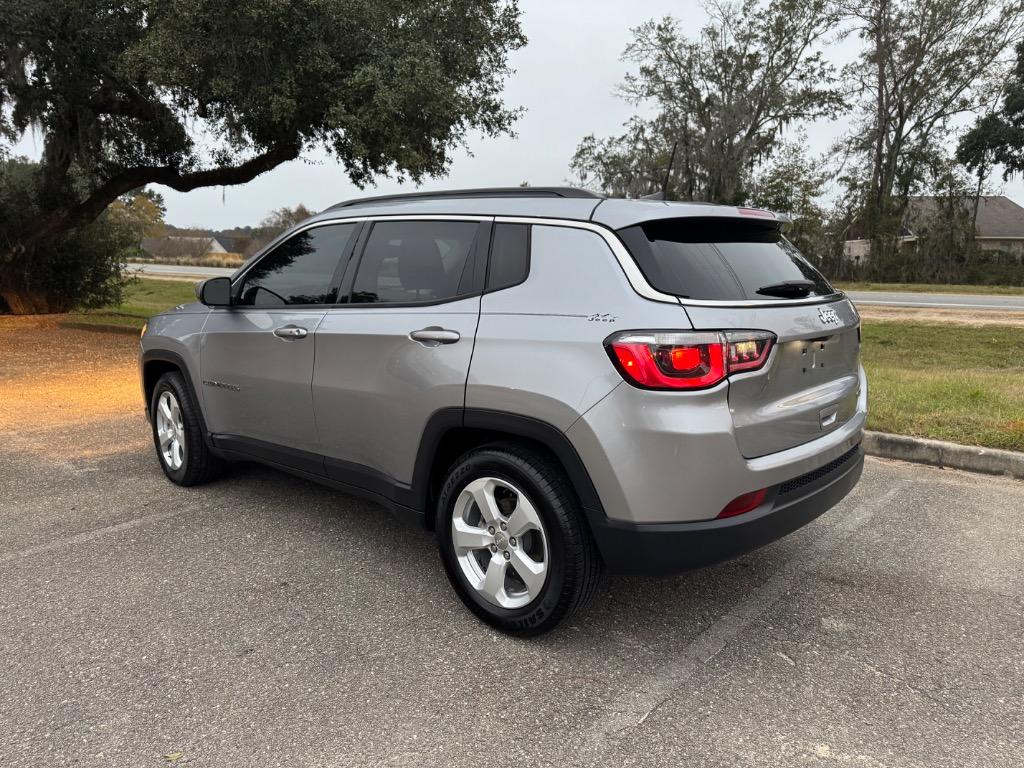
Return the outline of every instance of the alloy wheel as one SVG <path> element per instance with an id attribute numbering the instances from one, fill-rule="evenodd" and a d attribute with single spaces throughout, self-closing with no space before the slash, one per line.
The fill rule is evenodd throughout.
<path id="1" fill-rule="evenodd" d="M 159 450 L 163 461 L 168 468 L 175 471 L 181 468 L 184 463 L 186 449 L 184 428 L 180 406 L 177 399 L 171 391 L 164 391 L 159 395 L 156 412 L 156 421 Z"/>
<path id="2" fill-rule="evenodd" d="M 548 538 L 541 518 L 533 504 L 521 490 L 506 480 L 493 477 L 484 477 L 472 481 L 460 492 L 453 509 L 450 532 L 456 558 L 468 583 L 484 600 L 502 608 L 511 609 L 524 607 L 538 597 L 547 579 L 549 560 Z"/>

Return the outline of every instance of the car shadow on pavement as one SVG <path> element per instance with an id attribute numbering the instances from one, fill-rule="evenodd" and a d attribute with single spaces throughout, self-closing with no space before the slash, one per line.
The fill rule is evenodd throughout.
<path id="1" fill-rule="evenodd" d="M 339 561 L 374 562 L 381 578 L 408 593 L 413 592 L 444 608 L 436 623 L 438 627 L 455 621 L 461 629 L 484 639 L 498 634 L 466 612 L 447 582 L 437 553 L 434 533 L 397 518 L 381 506 L 256 464 L 243 463 L 232 466 L 229 477 L 214 485 L 229 489 L 239 509 L 268 516 L 283 529 L 295 528 L 321 530 L 325 536 L 322 543 Z M 544 637 L 528 641 L 506 638 L 506 642 L 529 644 L 550 651 L 572 649 L 578 652 L 582 635 L 600 656 L 612 645 L 662 654 L 689 642 L 780 569 L 801 546 L 801 539 L 813 535 L 813 531 L 795 533 L 787 539 L 727 563 L 668 577 L 630 577 L 606 575 L 589 609 L 577 615 L 568 625 Z M 386 621 L 399 606 L 391 599 L 372 608 L 380 611 L 379 620 Z M 416 613 L 412 604 L 405 610 Z"/>

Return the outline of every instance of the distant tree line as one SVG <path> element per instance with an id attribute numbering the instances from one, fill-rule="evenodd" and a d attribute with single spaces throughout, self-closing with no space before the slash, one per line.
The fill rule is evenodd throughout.
<path id="1" fill-rule="evenodd" d="M 637 26 L 623 58 L 636 67 L 620 86 L 620 94 L 650 115 L 633 117 L 618 136 L 582 138 L 571 165 L 579 182 L 614 194 L 634 197 L 661 193 L 673 148 L 677 150 L 665 193 L 669 198 L 766 207 L 791 216 L 790 238 L 835 277 L 940 281 L 993 279 L 1024 284 L 1024 266 L 1017 260 L 978 252 L 974 238 L 977 203 L 997 166 L 1006 177 L 1024 170 L 1024 3 L 1020 0 L 768 0 L 723 0 L 706 5 L 710 20 L 696 35 L 687 35 L 679 21 L 670 17 Z M 839 116 L 849 125 L 843 136 L 823 157 L 811 157 L 801 125 Z M 916 195 L 937 197 L 928 220 L 915 220 L 915 244 L 900 242 Z M 829 44 L 853 37 L 861 47 L 855 61 L 839 69 L 825 55 Z M 843 243 L 854 236 L 868 242 L 868 256 L 860 266 L 843 256 Z M 958 128 L 975 116 L 974 126 L 958 136 Z M 823 207 L 830 192 L 836 203 Z"/>

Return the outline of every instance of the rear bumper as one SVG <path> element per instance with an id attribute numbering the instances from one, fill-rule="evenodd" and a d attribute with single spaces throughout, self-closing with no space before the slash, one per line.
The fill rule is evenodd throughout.
<path id="1" fill-rule="evenodd" d="M 604 513 L 614 521 L 639 525 L 712 522 L 725 506 L 741 494 L 772 488 L 825 466 L 861 443 L 867 418 L 867 383 L 861 371 L 861 388 L 855 413 L 848 420 L 799 445 L 755 458 L 746 458 L 739 449 L 732 412 L 728 400 L 728 384 L 693 393 L 647 391 L 622 384 L 583 415 L 566 432 L 594 484 Z"/>
<path id="2" fill-rule="evenodd" d="M 736 557 L 783 537 L 818 517 L 843 499 L 856 484 L 862 472 L 864 457 L 862 446 L 858 445 L 828 465 L 775 487 L 760 508 L 733 518 L 698 522 L 639 524 L 607 519 L 592 525 L 594 535 L 609 572 L 625 574 L 665 575 L 700 567 Z"/>

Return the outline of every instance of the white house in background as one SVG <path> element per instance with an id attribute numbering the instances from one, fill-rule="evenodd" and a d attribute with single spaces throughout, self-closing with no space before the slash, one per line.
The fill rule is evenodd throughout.
<path id="1" fill-rule="evenodd" d="M 1024 258 L 1024 208 L 1005 196 L 982 196 L 979 200 L 976 224 L 976 241 L 982 250 L 1007 252 Z M 936 198 L 924 196 L 910 198 L 906 223 L 901 230 L 900 241 L 913 243 L 917 238 L 914 229 L 914 222 L 927 220 L 937 208 Z M 867 258 L 870 250 L 870 242 L 864 239 L 850 239 L 845 242 L 844 251 L 847 257 L 859 262 Z"/>
<path id="2" fill-rule="evenodd" d="M 140 245 L 142 250 L 152 258 L 174 258 L 186 256 L 196 258 L 213 255 L 232 253 L 240 253 L 245 244 L 240 239 L 221 235 L 211 236 L 186 236 L 173 235 L 157 238 L 144 238 Z"/>

